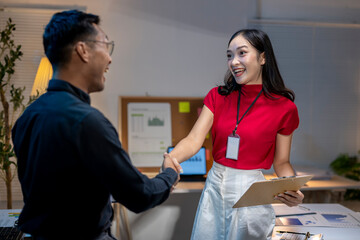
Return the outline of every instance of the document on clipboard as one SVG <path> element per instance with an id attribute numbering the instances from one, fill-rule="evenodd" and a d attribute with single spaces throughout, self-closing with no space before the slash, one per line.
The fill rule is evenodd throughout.
<path id="1" fill-rule="evenodd" d="M 261 205 L 267 204 L 278 203 L 282 202 L 278 200 L 274 200 L 274 197 L 280 193 L 284 193 L 286 191 L 297 191 L 309 181 L 314 175 L 302 175 L 304 176 L 299 176 L 280 178 L 268 180 L 261 181 L 253 183 L 249 188 L 234 205 L 233 208 Z"/>

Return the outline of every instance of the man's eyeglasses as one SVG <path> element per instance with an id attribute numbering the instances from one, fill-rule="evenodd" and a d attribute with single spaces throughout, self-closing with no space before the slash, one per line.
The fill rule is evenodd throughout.
<path id="1" fill-rule="evenodd" d="M 88 42 L 102 43 L 106 44 L 107 49 L 110 56 L 112 55 L 114 48 L 114 41 L 107 42 L 103 41 L 93 40 L 84 40 Z"/>

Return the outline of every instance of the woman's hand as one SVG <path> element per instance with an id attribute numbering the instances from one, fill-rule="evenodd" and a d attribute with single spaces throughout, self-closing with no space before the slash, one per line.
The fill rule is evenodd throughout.
<path id="1" fill-rule="evenodd" d="M 277 195 L 274 199 L 279 200 L 285 204 L 290 207 L 296 206 L 302 203 L 302 202 L 304 198 L 304 194 L 300 191 L 299 190 L 297 191 L 287 191 L 283 193 Z"/>

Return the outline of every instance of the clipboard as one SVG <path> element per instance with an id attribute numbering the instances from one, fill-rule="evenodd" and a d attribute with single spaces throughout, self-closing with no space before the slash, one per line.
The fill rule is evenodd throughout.
<path id="1" fill-rule="evenodd" d="M 274 200 L 274 196 L 278 195 L 279 193 L 283 193 L 286 191 L 297 191 L 309 181 L 314 175 L 304 175 L 302 176 L 288 177 L 269 180 L 259 181 L 252 184 L 249 188 L 234 205 L 233 208 L 261 205 L 276 203 L 283 203 L 278 200 Z"/>

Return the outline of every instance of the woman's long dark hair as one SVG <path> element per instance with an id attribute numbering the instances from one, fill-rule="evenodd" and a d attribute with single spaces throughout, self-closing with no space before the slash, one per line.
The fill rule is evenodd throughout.
<path id="1" fill-rule="evenodd" d="M 236 37 L 240 35 L 244 37 L 252 46 L 256 48 L 259 53 L 260 54 L 264 52 L 265 58 L 265 63 L 262 70 L 263 90 L 267 97 L 274 98 L 271 94 L 275 94 L 283 96 L 293 101 L 295 100 L 295 95 L 293 91 L 285 87 L 285 85 L 279 70 L 275 56 L 270 39 L 266 33 L 260 30 L 254 29 L 242 29 L 233 34 L 228 43 L 228 47 L 232 40 Z M 222 95 L 229 95 L 233 91 L 239 89 L 239 85 L 236 83 L 235 79 L 229 69 L 228 69 L 225 75 L 224 80 L 224 86 L 220 86 L 218 92 Z"/>

